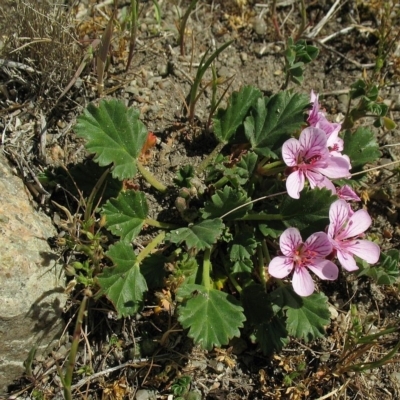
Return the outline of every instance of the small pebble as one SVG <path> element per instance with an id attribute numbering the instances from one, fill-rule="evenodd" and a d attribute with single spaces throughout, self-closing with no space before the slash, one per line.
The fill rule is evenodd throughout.
<path id="1" fill-rule="evenodd" d="M 258 36 L 263 36 L 266 34 L 267 30 L 267 26 L 263 18 L 254 18 L 253 23 L 252 21 L 252 26 L 254 30 Z"/>

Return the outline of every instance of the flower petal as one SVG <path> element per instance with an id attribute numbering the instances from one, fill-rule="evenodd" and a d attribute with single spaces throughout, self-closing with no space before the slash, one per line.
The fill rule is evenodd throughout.
<path id="1" fill-rule="evenodd" d="M 327 136 L 327 147 L 331 147 L 333 143 L 335 143 L 336 139 L 341 128 L 341 124 L 337 123 L 333 123 L 327 120 L 325 116 L 320 116 L 317 123 L 314 126 L 324 131 Z"/>
<path id="2" fill-rule="evenodd" d="M 276 278 L 281 279 L 287 276 L 293 269 L 294 264 L 292 259 L 288 257 L 278 256 L 271 260 L 271 261 L 268 268 L 268 271 L 270 275 Z"/>
<path id="3" fill-rule="evenodd" d="M 347 157 L 335 152 L 333 156 L 331 152 L 331 155 L 327 160 L 326 164 L 324 168 L 316 168 L 318 171 L 329 178 L 334 179 L 342 178 L 350 176 L 349 170 L 351 167 L 350 163 Z"/>
<path id="4" fill-rule="evenodd" d="M 342 251 L 341 249 L 337 249 L 337 257 L 339 262 L 343 268 L 350 272 L 351 272 L 355 271 L 359 269 L 352 255 L 346 251 Z"/>
<path id="5" fill-rule="evenodd" d="M 323 259 L 318 259 L 320 260 L 316 260 L 313 264 L 308 265 L 308 268 L 321 279 L 326 280 L 336 280 L 338 276 L 339 270 L 337 266 L 331 261 Z"/>
<path id="6" fill-rule="evenodd" d="M 304 250 L 306 255 L 313 258 L 324 258 L 332 252 L 332 245 L 326 233 L 322 232 L 313 233 L 304 243 Z"/>
<path id="7" fill-rule="evenodd" d="M 346 201 L 339 199 L 331 204 L 329 212 L 330 226 L 329 224 L 328 233 L 329 237 L 335 238 L 345 224 L 349 217 L 349 207 L 350 207 Z"/>
<path id="8" fill-rule="evenodd" d="M 319 111 L 320 106 L 319 105 L 318 98 L 318 94 L 315 94 L 313 90 L 311 92 L 310 101 L 313 105 L 311 110 L 310 110 L 308 119 L 307 120 L 310 126 L 315 126 L 318 122 L 321 113 Z"/>
<path id="9" fill-rule="evenodd" d="M 303 190 L 305 181 L 304 175 L 302 171 L 298 170 L 293 172 L 287 177 L 286 184 L 286 188 L 289 196 L 293 198 L 298 199 L 300 198 L 300 192 Z"/>
<path id="10" fill-rule="evenodd" d="M 288 228 L 281 234 L 280 239 L 280 248 L 282 252 L 284 255 L 289 257 L 293 256 L 295 252 L 302 243 L 302 238 L 298 229 L 296 228 Z"/>
<path id="11" fill-rule="evenodd" d="M 302 155 L 305 159 L 309 159 L 316 156 L 319 156 L 323 158 L 328 155 L 326 134 L 320 129 L 313 127 L 308 127 L 303 130 L 300 135 L 299 140 L 301 148 Z"/>
<path id="12" fill-rule="evenodd" d="M 316 172 L 312 170 L 307 170 L 305 173 L 310 183 L 310 187 L 313 188 L 317 187 L 320 188 L 325 188 L 332 191 L 332 193 L 335 193 L 335 187 L 333 183 L 327 178 L 318 172 Z"/>
<path id="13" fill-rule="evenodd" d="M 369 228 L 372 223 L 371 218 L 366 210 L 357 210 L 349 219 L 347 225 L 345 229 L 339 236 L 340 240 L 352 238 L 357 236 L 365 232 Z"/>
<path id="14" fill-rule="evenodd" d="M 297 166 L 298 159 L 300 152 L 300 144 L 298 140 L 294 138 L 290 138 L 292 139 L 289 139 L 285 142 L 284 143 L 282 147 L 282 158 L 286 165 L 293 167 L 293 166 Z"/>
<path id="15" fill-rule="evenodd" d="M 296 269 L 293 275 L 292 285 L 294 290 L 298 295 L 303 297 L 311 295 L 314 291 L 314 283 L 312 278 L 310 274 L 305 267 Z"/>
<path id="16" fill-rule="evenodd" d="M 336 193 L 339 197 L 341 199 L 349 201 L 361 201 L 361 199 L 359 197 L 353 190 L 349 185 L 344 185 L 343 187 L 337 188 Z"/>
<path id="17" fill-rule="evenodd" d="M 352 253 L 365 261 L 370 264 L 374 264 L 379 261 L 380 253 L 380 249 L 377 244 L 367 240 L 362 240 L 358 239 L 353 241 L 352 241 L 350 245 L 345 249 L 349 252 Z"/>

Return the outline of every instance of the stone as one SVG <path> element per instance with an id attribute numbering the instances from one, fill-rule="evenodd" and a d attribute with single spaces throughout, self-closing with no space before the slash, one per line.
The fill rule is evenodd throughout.
<path id="1" fill-rule="evenodd" d="M 7 392 L 7 387 L 25 371 L 23 364 L 32 348 L 37 345 L 37 354 L 50 352 L 53 341 L 59 338 L 64 326 L 61 316 L 66 299 L 64 292 L 64 281 L 61 264 L 57 261 L 58 257 L 50 248 L 46 239 L 57 234 L 49 217 L 36 209 L 21 179 L 14 174 L 3 153 L 0 150 L 0 230 L 1 240 L 0 263 L 0 396 Z"/>

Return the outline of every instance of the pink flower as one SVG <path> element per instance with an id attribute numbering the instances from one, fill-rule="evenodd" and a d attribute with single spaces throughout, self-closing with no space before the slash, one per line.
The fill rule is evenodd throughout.
<path id="1" fill-rule="evenodd" d="M 337 123 L 333 123 L 327 120 L 324 112 L 320 111 L 320 106 L 318 100 L 318 96 L 311 90 L 311 98 L 310 100 L 313 105 L 312 109 L 310 111 L 307 121 L 311 127 L 316 127 L 324 131 L 327 137 L 327 146 L 331 152 L 339 152 L 343 150 L 343 140 L 339 137 L 339 133 L 341 129 L 341 124 Z"/>
<path id="2" fill-rule="evenodd" d="M 285 277 L 293 271 L 293 278 L 292 283 L 294 291 L 301 296 L 310 296 L 314 291 L 314 283 L 308 269 L 322 279 L 329 280 L 335 280 L 338 276 L 338 267 L 331 261 L 323 259 L 332 252 L 332 246 L 327 236 L 324 232 L 318 232 L 313 234 L 303 243 L 300 233 L 297 228 L 288 228 L 282 234 L 280 238 L 280 246 L 283 256 L 277 256 L 269 263 L 269 272 L 271 276 L 281 279 Z"/>
<path id="3" fill-rule="evenodd" d="M 327 147 L 327 140 L 325 132 L 318 128 L 310 127 L 303 130 L 300 135 L 299 140 L 292 138 L 286 141 L 282 147 L 282 157 L 287 166 L 289 166 L 286 187 L 290 197 L 298 199 L 305 183 L 306 177 L 310 183 L 311 188 L 318 187 L 325 187 L 336 193 L 335 187 L 328 178 L 335 179 L 349 176 L 350 163 L 348 157 L 337 154 L 330 153 Z"/>
<path id="4" fill-rule="evenodd" d="M 350 206 L 346 201 L 340 199 L 331 204 L 329 213 L 330 223 L 328 230 L 328 236 L 334 250 L 336 251 L 337 257 L 342 267 L 348 271 L 354 271 L 358 269 L 353 256 L 355 255 L 364 260 L 370 264 L 374 264 L 379 260 L 380 252 L 379 246 L 371 241 L 360 239 L 362 235 L 370 226 L 372 221 L 366 210 L 360 210 L 353 212 Z"/>
<path id="5" fill-rule="evenodd" d="M 336 193 L 340 199 L 342 199 L 348 201 L 361 201 L 361 199 L 359 197 L 352 189 L 349 185 L 345 185 L 341 187 L 336 189 Z"/>

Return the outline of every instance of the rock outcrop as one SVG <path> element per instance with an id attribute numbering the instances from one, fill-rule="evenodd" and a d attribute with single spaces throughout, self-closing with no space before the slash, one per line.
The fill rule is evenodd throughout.
<path id="1" fill-rule="evenodd" d="M 46 239 L 56 234 L 55 229 L 49 217 L 35 209 L 21 179 L 14 174 L 4 155 L 0 152 L 0 307 L 0 396 L 6 392 L 9 384 L 23 373 L 24 369 L 23 363 L 27 358 L 31 349 L 36 345 L 38 354 L 50 350 L 53 341 L 58 338 L 63 329 L 63 323 L 60 317 L 66 298 L 64 294 L 64 281 L 61 264 L 57 260 L 57 256 L 50 248 Z"/>

